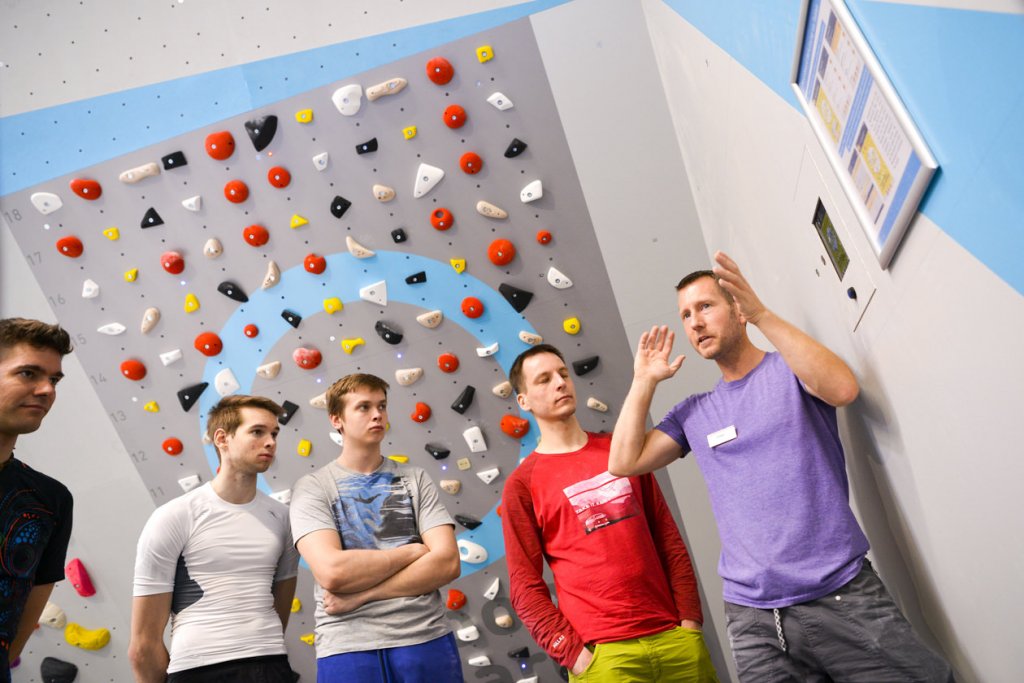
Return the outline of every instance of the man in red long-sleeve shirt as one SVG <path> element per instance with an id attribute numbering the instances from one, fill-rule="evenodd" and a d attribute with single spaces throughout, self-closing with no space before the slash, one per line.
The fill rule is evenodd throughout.
<path id="1" fill-rule="evenodd" d="M 504 535 L 513 606 L 533 637 L 552 658 L 569 669 L 572 681 L 621 682 L 634 681 L 710 682 L 718 681 L 701 633 L 702 614 L 694 574 L 686 548 L 655 479 L 649 475 L 625 478 L 615 477 L 607 472 L 610 436 L 584 432 L 577 421 L 575 390 L 560 351 L 543 343 L 524 352 L 514 362 L 509 375 L 521 409 L 532 412 L 540 430 L 539 446 L 508 478 L 503 495 Z M 558 602 L 555 607 L 542 575 L 545 558 L 554 573 Z"/>

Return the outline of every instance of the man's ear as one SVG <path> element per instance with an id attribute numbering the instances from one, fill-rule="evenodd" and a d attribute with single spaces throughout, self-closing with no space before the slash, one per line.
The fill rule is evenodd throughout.
<path id="1" fill-rule="evenodd" d="M 332 426 L 335 429 L 340 433 L 343 433 L 343 421 L 340 416 L 331 414 L 333 415 L 329 415 L 329 419 Z"/>
<path id="2" fill-rule="evenodd" d="M 747 324 L 747 320 L 744 315 L 738 303 L 735 299 L 732 304 L 739 320 L 741 324 Z"/>
<path id="3" fill-rule="evenodd" d="M 225 448 L 228 436 L 227 432 L 222 428 L 218 428 L 215 432 L 212 439 L 212 443 L 220 450 Z"/>
<path id="4" fill-rule="evenodd" d="M 519 393 L 516 397 L 517 403 L 521 409 L 531 413 L 527 397 L 523 393 Z"/>

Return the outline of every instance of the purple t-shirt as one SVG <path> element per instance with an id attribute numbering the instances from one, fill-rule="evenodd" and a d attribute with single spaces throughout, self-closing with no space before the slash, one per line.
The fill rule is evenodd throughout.
<path id="1" fill-rule="evenodd" d="M 693 450 L 705 479 L 723 545 L 718 570 L 724 581 L 724 598 L 731 603 L 760 608 L 782 607 L 817 599 L 847 583 L 858 573 L 869 545 L 849 506 L 849 487 L 834 408 L 807 393 L 779 353 L 767 353 L 761 363 L 743 378 L 732 382 L 721 380 L 712 392 L 694 395 L 676 405 L 656 427 L 682 446 L 684 454 Z M 709 447 L 709 436 L 735 427 L 735 438 Z"/>

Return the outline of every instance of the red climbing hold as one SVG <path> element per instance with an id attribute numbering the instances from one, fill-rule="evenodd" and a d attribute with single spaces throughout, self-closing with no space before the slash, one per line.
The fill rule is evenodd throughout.
<path id="1" fill-rule="evenodd" d="M 79 594 L 83 597 L 88 597 L 95 595 L 96 591 L 89 575 L 83 564 L 78 558 L 74 558 L 69 562 L 65 568 L 65 574 L 67 579 Z"/>
<path id="2" fill-rule="evenodd" d="M 162 442 L 162 450 L 166 453 L 173 456 L 180 455 L 183 451 L 183 444 L 180 439 L 172 437 Z"/>
<path id="3" fill-rule="evenodd" d="M 466 595 L 458 589 L 453 588 L 448 590 L 446 605 L 449 610 L 457 610 L 466 605 L 467 601 Z"/>
<path id="4" fill-rule="evenodd" d="M 205 148 L 208 155 L 217 160 L 226 160 L 233 154 L 235 147 L 235 142 L 230 132 L 226 131 L 220 131 L 208 135 L 205 140 Z"/>
<path id="5" fill-rule="evenodd" d="M 277 188 L 285 188 L 290 184 L 291 176 L 288 170 L 279 166 L 275 166 L 268 171 L 268 180 L 271 185 Z"/>
<path id="6" fill-rule="evenodd" d="M 71 190 L 77 195 L 82 198 L 90 201 L 98 199 L 102 193 L 102 188 L 96 180 L 77 178 L 70 181 L 69 185 Z"/>
<path id="7" fill-rule="evenodd" d="M 443 57 L 438 56 L 430 59 L 426 65 L 426 72 L 429 79 L 434 83 L 438 85 L 444 85 L 451 81 L 454 75 L 454 69 L 450 62 Z"/>
<path id="8" fill-rule="evenodd" d="M 297 366 L 303 369 L 309 370 L 314 369 L 320 365 L 322 361 L 322 355 L 320 351 L 314 348 L 299 347 L 293 351 L 292 357 Z"/>
<path id="9" fill-rule="evenodd" d="M 465 111 L 460 105 L 454 104 L 447 107 L 444 111 L 443 118 L 445 125 L 452 129 L 456 129 L 460 128 L 465 124 L 467 116 Z"/>
<path id="10" fill-rule="evenodd" d="M 176 275 L 182 273 L 185 267 L 185 261 L 181 254 L 175 251 L 168 251 L 161 254 L 161 265 L 166 272 Z"/>
<path id="11" fill-rule="evenodd" d="M 269 240 L 269 233 L 265 227 L 255 224 L 245 228 L 243 232 L 243 236 L 246 243 L 256 247 L 265 245 Z"/>
<path id="12" fill-rule="evenodd" d="M 136 381 L 143 379 L 146 375 L 146 368 L 141 361 L 134 359 L 130 359 L 121 363 L 120 368 L 122 375 L 131 380 Z"/>
<path id="13" fill-rule="evenodd" d="M 476 174 L 482 169 L 483 161 L 479 155 L 473 152 L 467 152 L 460 157 L 460 166 L 463 172 L 467 174 Z"/>
<path id="14" fill-rule="evenodd" d="M 537 233 L 536 238 L 537 242 L 542 245 L 546 245 L 550 243 L 553 238 L 552 233 L 546 230 L 542 230 Z"/>
<path id="15" fill-rule="evenodd" d="M 224 188 L 224 195 L 231 203 L 242 203 L 249 197 L 249 191 L 247 185 L 243 182 L 239 180 L 232 180 L 227 183 Z"/>
<path id="16" fill-rule="evenodd" d="M 482 302 L 475 297 L 470 296 L 463 299 L 461 306 L 463 314 L 470 318 L 478 318 L 484 313 L 484 306 Z"/>
<path id="17" fill-rule="evenodd" d="M 84 246 L 80 239 L 75 236 L 67 236 L 60 239 L 56 242 L 56 249 L 62 254 L 71 258 L 78 258 L 84 252 Z"/>
<path id="18" fill-rule="evenodd" d="M 218 335 L 212 332 L 203 332 L 196 337 L 194 341 L 194 347 L 201 353 L 206 356 L 210 357 L 218 355 L 223 350 L 223 344 Z"/>
<path id="19" fill-rule="evenodd" d="M 500 429 L 507 435 L 514 438 L 522 438 L 529 432 L 530 426 L 529 422 L 522 418 L 507 413 L 500 421 Z"/>
<path id="20" fill-rule="evenodd" d="M 253 338 L 257 337 L 259 333 L 259 328 L 254 324 L 249 324 L 245 326 L 243 331 L 246 337 Z"/>
<path id="21" fill-rule="evenodd" d="M 512 242 L 506 239 L 496 239 L 488 246 L 488 256 L 491 262 L 497 266 L 504 266 L 510 263 L 514 258 L 516 254 L 516 250 Z"/>
<path id="22" fill-rule="evenodd" d="M 431 223 L 434 228 L 439 231 L 444 231 L 449 229 L 452 225 L 454 221 L 454 215 L 446 208 L 441 207 L 434 210 L 431 214 Z"/>
<path id="23" fill-rule="evenodd" d="M 432 412 L 430 406 L 422 402 L 417 402 L 414 410 L 410 416 L 413 421 L 419 423 L 426 422 L 431 416 Z"/>
<path id="24" fill-rule="evenodd" d="M 455 372 L 459 366 L 459 359 L 455 354 L 449 353 L 443 353 L 438 358 L 438 367 L 442 372 L 449 373 Z"/>
<path id="25" fill-rule="evenodd" d="M 313 274 L 322 274 L 326 269 L 326 259 L 322 256 L 313 253 L 309 253 L 305 258 L 303 264 L 306 271 Z"/>

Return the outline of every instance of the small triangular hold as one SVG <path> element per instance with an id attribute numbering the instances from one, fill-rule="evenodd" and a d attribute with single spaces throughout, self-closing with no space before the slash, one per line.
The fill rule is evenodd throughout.
<path id="1" fill-rule="evenodd" d="M 170 170 L 181 167 L 186 166 L 187 162 L 185 155 L 182 151 L 175 151 L 161 158 L 161 162 L 164 170 Z"/>
<path id="2" fill-rule="evenodd" d="M 543 343 L 543 338 L 539 334 L 533 333 L 522 329 L 518 335 L 520 340 L 527 344 L 533 346 Z"/>
<path id="3" fill-rule="evenodd" d="M 360 259 L 370 258 L 375 255 L 374 251 L 362 245 L 350 236 L 346 236 L 346 245 L 349 252 L 353 256 Z"/>
<path id="4" fill-rule="evenodd" d="M 290 220 L 289 225 L 290 229 L 295 229 L 308 224 L 308 219 L 298 214 L 293 214 Z"/>
<path id="5" fill-rule="evenodd" d="M 223 252 L 223 245 L 217 238 L 211 238 L 204 244 L 203 253 L 206 258 L 211 259 L 219 257 Z"/>
<path id="6" fill-rule="evenodd" d="M 63 204 L 61 199 L 58 195 L 48 192 L 37 192 L 30 195 L 30 200 L 34 207 L 43 215 L 47 215 L 56 211 L 61 208 Z"/>
<path id="7" fill-rule="evenodd" d="M 500 111 L 504 111 L 514 107 L 514 103 L 506 96 L 500 92 L 495 92 L 488 97 L 487 101 Z"/>
<path id="8" fill-rule="evenodd" d="M 538 179 L 531 182 L 521 190 L 520 198 L 523 203 L 529 203 L 537 200 L 543 197 L 543 189 L 542 182 Z"/>
<path id="9" fill-rule="evenodd" d="M 426 271 L 420 271 L 406 277 L 405 282 L 410 285 L 426 283 L 427 279 Z"/>
<path id="10" fill-rule="evenodd" d="M 198 400 L 203 391 L 209 386 L 208 382 L 202 382 L 187 387 L 177 392 L 177 396 L 182 409 L 187 413 Z"/>
<path id="11" fill-rule="evenodd" d="M 415 368 L 409 368 L 399 369 L 395 371 L 396 381 L 402 386 L 409 386 L 413 384 L 423 376 L 424 372 L 422 368 L 417 367 Z"/>
<path id="12" fill-rule="evenodd" d="M 486 217 L 497 219 L 503 219 L 508 217 L 508 212 L 495 205 L 481 199 L 476 205 L 477 212 Z"/>
<path id="13" fill-rule="evenodd" d="M 329 152 L 323 152 L 317 154 L 312 157 L 312 163 L 317 170 L 322 172 L 327 168 L 329 161 Z"/>
<path id="14" fill-rule="evenodd" d="M 353 116 L 360 110 L 362 101 L 363 90 L 360 84 L 351 84 L 338 88 L 331 96 L 332 101 L 340 113 L 345 116 Z"/>
<path id="15" fill-rule="evenodd" d="M 436 460 L 441 460 L 447 458 L 450 454 L 450 450 L 440 445 L 427 443 L 424 449 Z"/>
<path id="16" fill-rule="evenodd" d="M 471 452 L 475 453 L 479 452 L 483 452 L 487 450 L 487 446 L 482 431 L 479 426 L 474 426 L 465 430 L 463 433 L 464 438 Z"/>
<path id="17" fill-rule="evenodd" d="M 278 416 L 278 422 L 282 425 L 287 425 L 298 410 L 300 406 L 290 401 L 286 400 L 281 404 L 284 412 Z"/>
<path id="18" fill-rule="evenodd" d="M 599 363 L 599 356 L 594 355 L 577 361 L 572 361 L 572 366 L 575 372 L 578 376 L 583 376 L 595 369 Z"/>
<path id="19" fill-rule="evenodd" d="M 360 299 L 383 306 L 387 306 L 387 286 L 386 281 L 382 280 L 375 283 L 362 287 L 359 291 Z"/>
<path id="20" fill-rule="evenodd" d="M 599 412 L 608 412 L 608 406 L 602 401 L 594 397 L 589 397 L 586 402 L 587 407 Z"/>
<path id="21" fill-rule="evenodd" d="M 465 528 L 471 530 L 478 528 L 482 523 L 481 521 L 471 516 L 460 514 L 455 514 L 454 519 Z"/>
<path id="22" fill-rule="evenodd" d="M 86 279 L 83 283 L 82 292 L 82 298 L 94 298 L 98 296 L 100 292 L 100 287 L 96 282 L 90 279 Z"/>
<path id="23" fill-rule="evenodd" d="M 461 489 L 461 481 L 456 479 L 443 479 L 438 482 L 438 486 L 444 491 L 450 495 L 457 495 Z"/>
<path id="24" fill-rule="evenodd" d="M 311 407 L 326 410 L 327 408 L 327 393 L 326 391 L 312 398 L 308 402 Z"/>
<path id="25" fill-rule="evenodd" d="M 460 414 L 464 414 L 468 410 L 472 403 L 475 395 L 475 388 L 468 384 L 451 405 L 452 409 Z"/>
<path id="26" fill-rule="evenodd" d="M 148 177 L 159 175 L 160 171 L 159 165 L 155 162 L 151 162 L 126 170 L 119 175 L 119 179 L 122 183 L 129 184 L 134 184 Z"/>
<path id="27" fill-rule="evenodd" d="M 374 197 L 380 202 L 385 203 L 390 201 L 395 198 L 396 194 L 395 190 L 391 187 L 380 184 L 374 184 L 372 189 Z"/>
<path id="28" fill-rule="evenodd" d="M 268 289 L 279 283 L 281 278 L 281 273 L 279 268 L 275 261 L 272 260 L 268 262 L 267 270 L 261 284 L 261 289 Z"/>
<path id="29" fill-rule="evenodd" d="M 340 195 L 336 195 L 332 201 L 331 204 L 330 210 L 333 216 L 339 219 L 342 218 L 345 213 L 351 206 L 351 202 Z"/>
<path id="30" fill-rule="evenodd" d="M 140 223 L 140 227 L 144 229 L 161 225 L 165 222 L 163 220 L 156 211 L 155 208 L 151 207 L 146 212 Z"/>
<path id="31" fill-rule="evenodd" d="M 332 431 L 327 434 L 333 443 L 340 447 L 343 446 L 343 437 L 338 431 Z M 326 409 L 326 398 L 323 408 Z"/>
<path id="32" fill-rule="evenodd" d="M 378 139 L 375 137 L 367 141 L 357 144 L 355 147 L 357 154 L 361 155 L 378 151 Z"/>
<path id="33" fill-rule="evenodd" d="M 281 313 L 281 317 L 290 325 L 294 328 L 298 328 L 302 318 L 299 314 L 285 308 Z"/>
<path id="34" fill-rule="evenodd" d="M 408 238 L 406 233 L 403 228 L 398 228 L 390 232 L 393 241 L 397 244 L 406 242 Z"/>
<path id="35" fill-rule="evenodd" d="M 159 354 L 159 358 L 164 366 L 167 366 L 179 360 L 183 357 L 180 349 L 173 349 L 173 350 Z"/>
<path id="36" fill-rule="evenodd" d="M 420 198 L 424 196 L 428 193 L 443 179 L 445 174 L 443 170 L 439 168 L 422 162 L 418 167 L 413 192 L 414 198 Z"/>
<path id="37" fill-rule="evenodd" d="M 504 156 L 507 158 L 513 158 L 518 156 L 528 147 L 527 143 L 517 138 L 513 138 L 504 152 Z"/>
<path id="38" fill-rule="evenodd" d="M 242 303 L 248 302 L 248 298 L 244 291 L 236 283 L 229 281 L 224 281 L 218 285 L 217 290 L 229 298 Z"/>
<path id="39" fill-rule="evenodd" d="M 266 379 L 272 379 L 276 377 L 280 371 L 282 366 L 281 361 L 274 361 L 258 366 L 255 373 L 260 377 Z"/>
<path id="40" fill-rule="evenodd" d="M 38 620 L 39 624 L 48 626 L 57 629 L 63 629 L 67 623 L 66 613 L 55 603 L 47 601 L 41 614 Z"/>
<path id="41" fill-rule="evenodd" d="M 415 318 L 417 322 L 427 328 L 433 329 L 439 326 L 443 319 L 443 314 L 441 310 L 434 310 L 419 315 Z"/>
<path id="42" fill-rule="evenodd" d="M 466 267 L 466 259 L 462 258 L 450 258 L 450 264 L 453 269 L 456 273 L 461 275 L 465 271 Z"/>
<path id="43" fill-rule="evenodd" d="M 485 347 L 477 347 L 476 352 L 479 357 L 488 357 L 493 355 L 498 352 L 499 346 L 499 342 L 495 342 Z"/>
<path id="44" fill-rule="evenodd" d="M 398 331 L 383 321 L 376 321 L 374 328 L 378 335 L 387 343 L 393 345 L 399 344 L 403 338 L 403 334 Z"/>
<path id="45" fill-rule="evenodd" d="M 526 659 L 530 657 L 529 649 L 525 646 L 521 647 L 512 649 L 507 652 L 508 657 L 515 659 Z"/>
<path id="46" fill-rule="evenodd" d="M 217 373 L 214 380 L 215 389 L 220 396 L 224 397 L 237 391 L 240 389 L 240 384 L 230 368 L 224 368 Z"/>
<path id="47" fill-rule="evenodd" d="M 513 387 L 509 381 L 505 381 L 492 388 L 492 393 L 501 398 L 507 398 L 511 396 L 513 392 Z"/>
<path id="48" fill-rule="evenodd" d="M 520 313 L 528 306 L 533 296 L 532 292 L 526 291 L 506 283 L 499 284 L 499 291 L 515 310 Z"/>
<path id="49" fill-rule="evenodd" d="M 547 274 L 547 282 L 557 289 L 566 289 L 572 286 L 572 280 L 567 276 L 554 267 L 550 267 Z"/>
<path id="50" fill-rule="evenodd" d="M 488 586 L 483 593 L 483 596 L 488 600 L 493 600 L 496 598 L 500 588 L 500 579 L 496 576 Z"/>
<path id="51" fill-rule="evenodd" d="M 406 87 L 407 83 L 406 79 L 400 77 L 396 77 L 367 88 L 365 92 L 368 101 L 373 101 L 384 96 L 396 94 Z"/>
<path id="52" fill-rule="evenodd" d="M 269 145 L 276 134 L 278 122 L 277 116 L 273 115 L 268 115 L 245 122 L 244 126 L 257 152 L 261 151 Z"/>
<path id="53" fill-rule="evenodd" d="M 193 212 L 197 212 L 201 210 L 202 203 L 202 199 L 200 195 L 196 195 L 181 201 L 182 206 L 186 209 Z"/>

